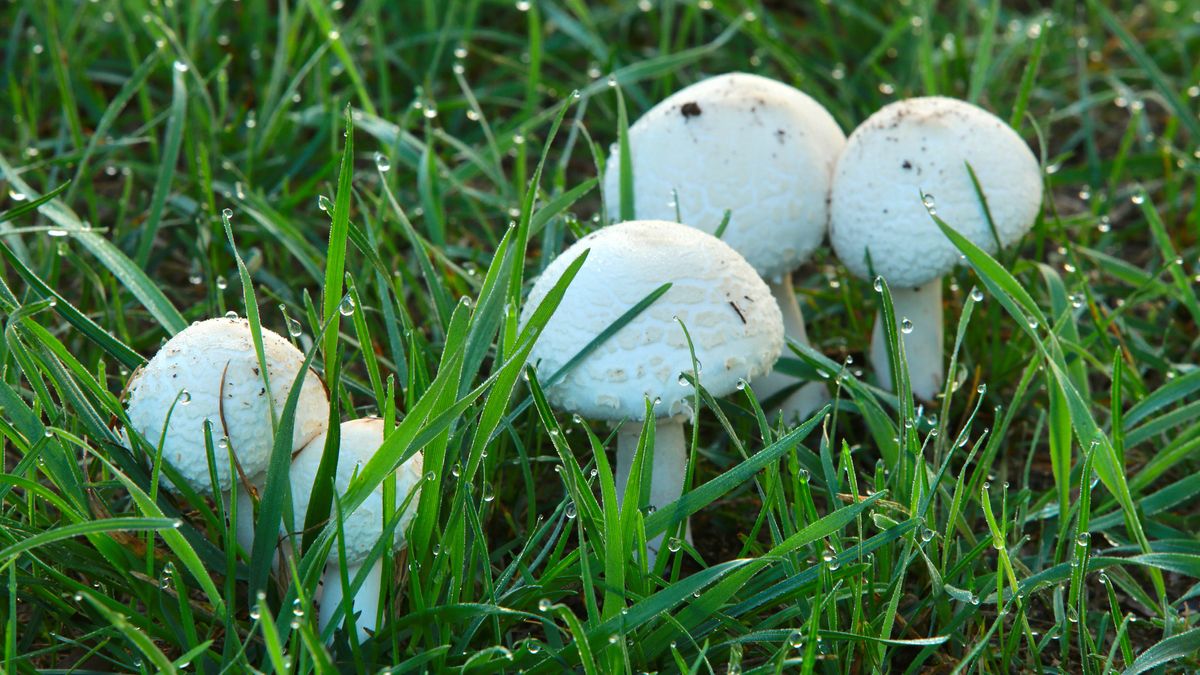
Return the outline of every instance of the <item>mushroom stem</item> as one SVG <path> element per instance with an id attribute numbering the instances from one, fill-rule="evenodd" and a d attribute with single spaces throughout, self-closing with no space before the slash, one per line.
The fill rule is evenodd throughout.
<path id="1" fill-rule="evenodd" d="M 915 288 L 896 288 L 891 291 L 898 332 L 904 346 L 911 386 L 914 395 L 922 400 L 933 401 L 944 383 L 942 292 L 942 280 L 939 278 Z M 870 359 L 881 387 L 889 390 L 893 389 L 892 373 L 888 358 L 887 345 L 882 326 L 882 313 L 876 317 L 871 346 Z M 905 334 L 903 326 L 906 319 L 911 323 L 911 331 Z"/>
<path id="2" fill-rule="evenodd" d="M 777 282 L 769 284 L 770 290 L 780 308 L 782 314 L 786 337 L 799 343 L 809 345 L 804 319 L 795 295 L 790 271 L 781 277 Z M 826 384 L 819 382 L 808 382 L 793 391 L 779 404 L 778 409 L 784 416 L 784 420 L 803 419 L 822 406 L 830 399 Z M 756 379 L 752 384 L 755 393 L 759 400 L 768 399 L 786 388 L 796 384 L 796 378 L 779 371 L 774 371 Z M 785 356 L 789 355 L 785 348 Z"/>
<path id="3" fill-rule="evenodd" d="M 376 631 L 383 572 L 383 561 L 381 557 L 367 570 L 367 575 L 355 596 L 349 611 L 350 623 L 355 626 L 360 642 Z M 322 595 L 319 613 L 319 629 L 323 632 L 336 615 L 343 601 L 345 589 L 343 585 L 337 560 L 328 563 L 324 574 Z M 352 585 L 361 568 L 361 564 L 347 563 L 347 578 Z"/>
<path id="4" fill-rule="evenodd" d="M 231 500 L 236 500 L 237 510 L 235 528 L 235 535 L 238 544 L 249 557 L 255 535 L 255 524 L 253 500 L 249 492 L 243 482 L 235 478 L 235 486 L 230 494 Z"/>
<path id="5" fill-rule="evenodd" d="M 687 463 L 687 443 L 685 438 L 682 415 L 656 419 L 649 499 L 649 506 L 661 508 L 675 501 L 682 495 Z M 642 428 L 642 422 L 627 422 L 620 427 L 618 434 L 618 445 L 616 475 L 616 493 L 619 501 L 623 501 L 630 475 Z M 659 534 L 647 542 L 648 564 L 653 565 L 661 546 L 663 534 Z M 685 538 L 691 543 L 690 527 L 685 525 Z"/>

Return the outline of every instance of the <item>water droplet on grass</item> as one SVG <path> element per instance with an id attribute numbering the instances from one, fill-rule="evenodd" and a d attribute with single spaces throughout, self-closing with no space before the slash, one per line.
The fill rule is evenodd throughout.
<path id="1" fill-rule="evenodd" d="M 900 327 L 903 334 L 910 334 L 914 331 L 914 326 L 912 322 L 906 317 L 902 319 Z"/>

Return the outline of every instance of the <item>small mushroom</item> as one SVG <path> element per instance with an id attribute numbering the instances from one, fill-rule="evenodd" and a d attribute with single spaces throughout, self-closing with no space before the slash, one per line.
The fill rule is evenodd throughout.
<path id="1" fill-rule="evenodd" d="M 132 427 L 154 448 L 162 441 L 162 456 L 191 487 L 203 493 L 210 489 L 210 476 L 204 437 L 204 421 L 211 421 L 214 429 L 214 454 L 219 491 L 226 502 L 237 499 L 238 520 L 235 526 L 238 544 L 248 552 L 254 537 L 253 503 L 248 489 L 261 485 L 273 447 L 272 407 L 277 418 L 283 412 L 290 389 L 304 362 L 304 355 L 282 336 L 263 328 L 262 337 L 271 395 L 267 397 L 249 323 L 244 319 L 218 318 L 194 323 L 167 341 L 147 364 L 135 372 L 130 381 L 127 414 Z M 327 427 L 329 412 L 327 395 L 319 377 L 311 370 L 304 379 L 294 421 L 292 449 L 300 448 Z M 241 475 L 233 475 L 229 456 L 235 457 Z M 164 475 L 163 487 L 175 489 Z"/>
<path id="2" fill-rule="evenodd" d="M 343 514 L 342 530 L 344 542 L 347 577 L 352 584 L 384 530 L 384 524 L 397 516 L 385 512 L 382 484 L 352 512 Z M 385 438 L 385 422 L 377 418 L 365 418 L 341 423 L 339 453 L 333 491 L 340 497 L 347 492 L 353 479 L 381 446 Z M 295 531 L 302 531 L 326 440 L 326 433 L 322 433 L 305 446 L 293 460 L 290 473 Z M 379 558 L 371 566 L 346 615 L 362 640 L 376 630 L 382 589 L 383 558 Z M 401 513 L 392 534 L 393 551 L 405 547 L 405 532 L 415 514 L 423 470 L 422 455 L 416 454 L 396 470 L 396 507 L 408 506 Z M 339 565 L 338 550 L 335 545 L 330 552 L 323 578 L 318 627 L 323 632 L 337 614 L 345 596 Z"/>
<path id="3" fill-rule="evenodd" d="M 808 345 L 804 320 L 792 285 L 791 272 L 807 260 L 825 237 L 828 221 L 828 197 L 833 168 L 846 139 L 835 120 L 819 103 L 794 87 L 758 75 L 731 73 L 709 78 L 678 91 L 645 113 L 629 129 L 636 218 L 683 222 L 711 234 L 717 231 L 727 210 L 732 214 L 721 239 L 741 254 L 767 282 L 782 311 L 787 338 Z M 793 391 L 779 406 L 787 419 L 806 415 L 820 407 L 829 397 L 824 383 L 812 382 Z M 612 218 L 619 211 L 620 163 L 615 156 L 608 160 L 604 179 L 606 208 Z M 756 394 L 763 400 L 797 384 L 793 376 L 773 372 L 753 382 Z"/>
<path id="4" fill-rule="evenodd" d="M 529 356 L 545 379 L 562 369 L 570 359 L 650 293 L 669 281 L 672 287 L 546 390 L 548 398 L 554 406 L 590 418 L 619 423 L 616 481 L 619 496 L 625 493 L 648 399 L 653 402 L 656 425 L 649 505 L 659 509 L 681 497 L 688 459 L 682 424 L 692 416 L 690 401 L 695 393 L 688 374 L 698 381 L 717 398 L 733 392 L 744 381 L 770 371 L 783 347 L 783 326 L 780 312 L 766 285 L 745 260 L 727 244 L 697 229 L 665 221 L 631 221 L 599 229 L 562 252 L 535 282 L 521 315 L 522 326 L 568 267 L 584 250 L 591 250 Z M 647 543 L 652 564 L 661 545 L 661 535 Z M 684 327 L 690 335 L 699 372 L 695 372 Z"/>
<path id="5" fill-rule="evenodd" d="M 959 262 L 961 253 L 930 218 L 933 213 L 977 245 L 992 253 L 1019 240 L 1035 222 L 1042 200 L 1042 179 L 1038 161 L 1021 137 L 999 118 L 969 103 L 945 97 L 923 97 L 892 103 L 872 115 L 853 132 L 837 165 L 832 190 L 831 241 L 839 258 L 855 275 L 868 280 L 880 275 L 889 283 L 907 359 L 913 393 L 922 399 L 934 400 L 944 381 L 942 298 L 941 278 Z M 876 318 L 870 357 L 881 387 L 893 386 L 880 316 Z M 994 233 L 968 171 L 968 163 L 975 174 L 995 227 Z"/>

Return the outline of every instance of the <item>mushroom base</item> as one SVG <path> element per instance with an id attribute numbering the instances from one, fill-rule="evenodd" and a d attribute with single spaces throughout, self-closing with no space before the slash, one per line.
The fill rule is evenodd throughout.
<path id="1" fill-rule="evenodd" d="M 944 345 L 942 302 L 942 281 L 940 278 L 915 288 L 901 288 L 891 290 L 898 333 L 904 348 L 912 392 L 918 398 L 928 401 L 934 401 L 944 382 Z M 883 329 L 883 319 L 881 311 L 876 318 L 871 345 L 870 360 L 881 387 L 890 391 L 894 388 L 891 365 L 888 357 L 887 344 Z M 905 333 L 904 324 L 905 319 L 912 323 L 910 331 Z"/>
<path id="2" fill-rule="evenodd" d="M 669 418 L 658 419 L 655 424 L 655 433 L 650 480 L 648 505 L 659 509 L 674 502 L 682 495 L 687 469 L 687 442 L 685 438 L 682 415 Z M 621 426 L 618 432 L 618 448 L 615 480 L 617 499 L 623 502 L 642 428 L 642 422 L 627 422 Z M 652 567 L 662 546 L 663 533 L 647 541 L 648 562 Z M 685 524 L 685 539 L 692 544 L 690 526 Z"/>
<path id="3" fill-rule="evenodd" d="M 348 609 L 349 623 L 355 627 L 360 641 L 365 640 L 376 630 L 383 571 L 383 560 L 379 559 L 365 572 L 366 576 Z M 343 603 L 344 589 L 337 560 L 328 563 L 324 574 L 322 596 L 319 611 L 319 629 L 323 632 L 336 615 L 344 617 L 348 614 L 339 614 L 338 610 Z M 347 577 L 352 587 L 361 570 L 361 564 L 347 564 Z"/>
<path id="4" fill-rule="evenodd" d="M 829 401 L 830 397 L 826 384 L 819 382 L 804 383 L 788 395 L 773 409 L 783 415 L 785 421 L 790 422 L 805 419 Z M 790 272 L 778 281 L 769 285 L 772 294 L 780 308 L 784 322 L 786 339 L 810 346 L 803 316 L 795 295 Z M 778 371 L 773 371 L 766 375 L 755 379 L 751 384 L 757 398 L 761 401 L 772 397 L 786 389 L 795 386 L 799 381 L 794 377 Z M 785 348 L 784 357 L 790 353 Z"/>

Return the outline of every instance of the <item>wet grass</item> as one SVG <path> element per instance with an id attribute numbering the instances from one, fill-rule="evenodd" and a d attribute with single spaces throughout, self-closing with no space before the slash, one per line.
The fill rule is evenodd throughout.
<path id="1" fill-rule="evenodd" d="M 1177 1 L 1124 6 L 1062 1 L 1027 10 L 990 3 L 816 3 L 797 13 L 778 3 L 402 2 L 171 2 L 54 0 L 0 5 L 0 254 L 0 440 L 0 618 L 4 671 L 342 670 L 848 672 L 1195 671 L 1200 643 L 1200 476 L 1200 298 L 1200 117 L 1200 7 Z M 604 449 L 611 430 L 551 410 L 523 363 L 536 331 L 516 324 L 529 282 L 559 250 L 604 221 L 596 176 L 624 120 L 704 74 L 755 71 L 796 84 L 827 106 L 846 131 L 889 100 L 937 93 L 970 99 L 1011 121 L 1042 159 L 1048 193 L 1040 221 L 1019 246 L 992 258 L 963 242 L 965 264 L 946 279 L 950 375 L 944 399 L 926 406 L 876 390 L 865 360 L 872 316 L 889 298 L 846 272 L 825 247 L 795 276 L 815 349 L 795 348 L 783 367 L 826 378 L 839 396 L 830 412 L 795 428 L 766 418 L 749 391 L 701 405 L 691 489 L 675 508 L 650 513 L 615 503 Z M 131 370 L 189 322 L 232 311 L 295 339 L 324 376 L 343 419 L 377 413 L 401 423 L 341 508 L 351 505 L 419 448 L 429 471 L 405 554 L 386 559 L 387 611 L 378 635 L 362 643 L 340 633 L 326 649 L 310 602 L 337 524 L 309 537 L 285 572 L 271 568 L 278 524 L 288 508 L 285 443 L 276 448 L 253 550 L 238 556 L 211 498 L 156 491 L 151 449 L 121 437 L 122 391 Z M 673 542 L 655 569 L 642 569 L 631 553 L 658 532 L 677 532 L 681 514 L 692 513 L 696 548 Z M 557 293 L 530 324 L 543 325 Z"/>

